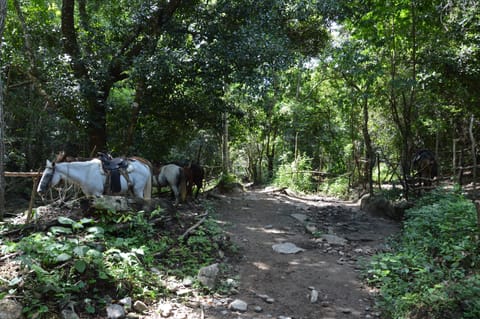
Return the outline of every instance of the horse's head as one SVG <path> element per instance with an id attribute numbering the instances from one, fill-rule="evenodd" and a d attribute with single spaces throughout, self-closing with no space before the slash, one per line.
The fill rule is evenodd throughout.
<path id="1" fill-rule="evenodd" d="M 54 162 L 58 163 L 66 161 L 66 159 L 67 155 L 65 151 L 60 151 L 57 155 L 55 160 Z"/>
<path id="2" fill-rule="evenodd" d="M 55 162 L 51 163 L 48 159 L 46 162 L 46 167 L 39 182 L 38 186 L 37 191 L 39 194 L 43 194 L 51 187 L 57 185 L 60 180 L 60 176 L 59 174 L 55 174 Z"/>

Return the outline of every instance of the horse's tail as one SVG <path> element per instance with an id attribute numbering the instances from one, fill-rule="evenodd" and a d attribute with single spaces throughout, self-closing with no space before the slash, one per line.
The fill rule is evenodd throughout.
<path id="1" fill-rule="evenodd" d="M 179 187 L 180 195 L 182 202 L 185 202 L 187 194 L 186 179 L 185 173 L 183 168 L 180 168 L 179 173 Z"/>
<path id="2" fill-rule="evenodd" d="M 152 192 L 152 178 L 154 178 L 152 170 L 152 168 L 150 165 L 146 164 L 147 167 L 149 172 L 149 179 L 148 177 L 144 188 L 144 199 L 147 200 L 151 200 Z"/>

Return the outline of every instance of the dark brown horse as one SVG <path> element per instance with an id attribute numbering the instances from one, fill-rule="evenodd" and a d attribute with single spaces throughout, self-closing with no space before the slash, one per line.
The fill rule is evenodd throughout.
<path id="1" fill-rule="evenodd" d="M 197 198 L 200 190 L 203 186 L 203 181 L 205 177 L 204 169 L 199 165 L 195 163 L 190 162 L 184 163 L 176 164 L 183 167 L 187 183 L 186 187 L 187 189 L 187 196 L 193 196 L 193 186 L 196 185 L 195 199 Z"/>
<path id="2" fill-rule="evenodd" d="M 429 150 L 422 149 L 416 152 L 413 158 L 412 163 L 413 168 L 415 171 L 415 177 L 419 179 L 421 185 L 427 186 L 431 186 L 434 178 L 438 176 L 438 164 L 433 153 Z"/>

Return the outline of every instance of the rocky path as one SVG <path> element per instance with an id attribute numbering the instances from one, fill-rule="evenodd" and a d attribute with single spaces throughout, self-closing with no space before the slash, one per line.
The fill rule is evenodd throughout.
<path id="1" fill-rule="evenodd" d="M 349 318 L 381 318 L 381 314 L 374 310 L 373 292 L 363 285 L 359 279 L 359 262 L 379 250 L 385 249 L 385 238 L 399 230 L 399 223 L 370 216 L 360 210 L 356 204 L 318 198 L 304 199 L 285 195 L 284 193 L 264 191 L 247 191 L 215 201 L 218 222 L 223 224 L 231 239 L 239 247 L 240 257 L 229 261 L 231 276 L 239 282 L 235 293 L 228 301 L 205 309 L 205 318 L 255 318 L 259 319 L 274 318 L 336 319 Z"/>

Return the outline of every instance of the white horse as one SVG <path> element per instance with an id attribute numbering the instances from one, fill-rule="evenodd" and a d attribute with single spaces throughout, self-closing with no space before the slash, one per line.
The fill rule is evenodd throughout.
<path id="1" fill-rule="evenodd" d="M 107 176 L 103 169 L 101 160 L 96 158 L 88 161 L 80 161 L 53 163 L 47 160 L 45 169 L 38 185 L 37 192 L 41 194 L 45 193 L 49 188 L 58 184 L 60 180 L 70 181 L 80 186 L 83 192 L 87 196 L 96 195 L 96 196 L 104 194 Z M 129 182 L 132 185 L 134 196 L 145 199 L 151 199 L 152 183 L 152 172 L 151 167 L 147 161 L 143 161 L 138 159 L 128 159 L 128 166 L 126 170 L 129 181 L 122 175 L 120 176 L 121 194 L 126 194 L 129 190 Z"/>
<path id="2" fill-rule="evenodd" d="M 177 165 L 173 164 L 168 164 L 161 167 L 160 172 L 156 177 L 155 182 L 159 187 L 170 186 L 174 194 L 175 198 L 175 205 L 178 205 L 180 201 L 185 201 L 186 197 L 186 180 L 183 168 Z"/>

